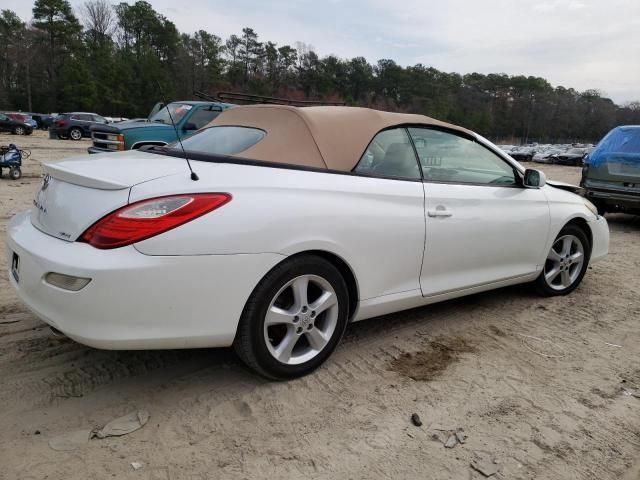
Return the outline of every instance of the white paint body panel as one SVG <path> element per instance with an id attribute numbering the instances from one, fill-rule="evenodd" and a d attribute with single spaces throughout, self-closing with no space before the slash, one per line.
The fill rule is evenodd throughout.
<path id="1" fill-rule="evenodd" d="M 425 183 L 427 218 L 427 229 L 426 246 L 421 278 L 422 292 L 427 296 L 522 276 L 536 272 L 540 266 L 540 260 L 545 257 L 544 246 L 548 237 L 550 218 L 548 201 L 542 190 L 536 189 L 430 183 Z M 447 212 L 450 217 L 434 217 L 428 216 L 438 210 Z"/>
<path id="2" fill-rule="evenodd" d="M 18 215 L 10 224 L 7 237 L 9 255 L 20 254 L 20 283 L 11 280 L 21 299 L 45 321 L 80 342 L 100 348 L 183 348 L 231 345 L 241 312 L 253 289 L 269 270 L 292 254 L 314 250 L 328 252 L 344 260 L 356 279 L 358 302 L 353 321 L 536 278 L 551 244 L 561 228 L 576 217 L 588 223 L 593 239 L 593 260 L 604 257 L 609 246 L 606 220 L 591 213 L 580 196 L 549 186 L 534 191 L 521 188 L 455 186 L 270 167 L 192 162 L 201 180 L 191 182 L 184 160 L 141 152 L 127 152 L 116 155 L 100 155 L 48 169 L 60 198 L 44 198 L 48 218 L 37 218 L 37 212 Z M 83 230 L 107 213 L 132 202 L 164 195 L 201 192 L 229 192 L 233 200 L 216 210 L 182 226 L 136 244 L 111 250 L 99 250 L 75 240 Z M 78 292 L 63 291 L 42 280 L 48 271 L 91 278 L 89 285 Z M 427 213 L 440 205 L 452 211 L 452 217 L 432 218 Z M 58 231 L 65 231 L 70 239 L 55 238 Z"/>
<path id="3" fill-rule="evenodd" d="M 163 178 L 132 187 L 130 202 L 157 196 L 159 190 L 168 194 L 189 191 L 223 191 L 233 194 L 232 201 L 213 213 L 158 236 L 136 244 L 138 250 L 149 255 L 183 255 L 257 253 L 269 252 L 289 255 L 308 250 L 323 250 L 336 254 L 348 263 L 356 275 L 361 300 L 419 288 L 419 273 L 424 249 L 424 192 L 422 183 L 344 175 L 239 165 L 198 163 L 196 168 L 201 181 L 194 182 L 186 175 Z"/>
<path id="4" fill-rule="evenodd" d="M 84 243 L 62 241 L 45 234 L 33 227 L 28 212 L 14 217 L 8 228 L 8 249 L 20 255 L 20 282 L 10 279 L 22 301 L 40 318 L 77 341 L 98 348 L 117 349 L 188 348 L 226 346 L 232 343 L 243 306 L 260 278 L 285 257 L 276 254 L 176 256 L 149 256 L 141 254 L 131 246 L 110 250 L 98 250 Z M 85 288 L 77 292 L 66 291 L 46 283 L 43 278 L 49 271 L 93 279 Z"/>

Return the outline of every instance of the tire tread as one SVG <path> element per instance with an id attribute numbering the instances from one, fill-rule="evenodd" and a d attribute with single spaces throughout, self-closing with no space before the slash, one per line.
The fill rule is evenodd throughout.
<path id="1" fill-rule="evenodd" d="M 347 297 L 346 305 L 348 305 L 348 292 L 346 283 L 339 271 L 331 262 L 317 255 L 303 254 L 288 259 L 277 265 L 267 273 L 254 289 L 246 303 L 241 316 L 233 345 L 235 351 L 239 357 L 248 367 L 264 377 L 273 380 L 283 380 L 294 377 L 275 374 L 268 369 L 264 368 L 253 347 L 253 336 L 252 329 L 254 320 L 260 310 L 265 299 L 264 294 L 266 289 L 273 284 L 287 271 L 312 264 L 321 265 L 334 271 L 336 275 L 342 282 L 340 287 Z M 347 321 L 340 327 L 342 331 L 337 332 L 340 338 L 344 332 Z"/>

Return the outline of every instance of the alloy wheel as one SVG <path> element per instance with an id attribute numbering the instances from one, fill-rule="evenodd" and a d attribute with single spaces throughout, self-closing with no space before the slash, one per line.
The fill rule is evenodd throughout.
<path id="1" fill-rule="evenodd" d="M 288 365 L 296 365 L 304 363 L 314 358 L 325 348 L 332 338 L 338 324 L 339 308 L 336 292 L 328 281 L 318 275 L 301 275 L 289 281 L 279 290 L 271 301 L 264 320 L 264 339 L 270 354 L 281 363 Z"/>
<path id="2" fill-rule="evenodd" d="M 82 137 L 82 133 L 77 129 L 72 129 L 70 132 L 70 137 L 74 140 L 80 140 Z"/>
<path id="3" fill-rule="evenodd" d="M 24 131 L 23 127 L 16 127 L 15 129 L 15 133 L 18 135 L 24 135 Z"/>
<path id="4" fill-rule="evenodd" d="M 580 276 L 585 259 L 585 250 L 581 240 L 577 237 L 573 235 L 564 235 L 557 239 L 550 250 L 546 260 L 544 274 L 545 280 L 549 287 L 555 290 L 563 290 L 572 286 Z"/>

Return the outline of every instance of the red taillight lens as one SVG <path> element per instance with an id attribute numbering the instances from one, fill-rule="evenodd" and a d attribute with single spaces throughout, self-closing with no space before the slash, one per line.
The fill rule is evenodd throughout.
<path id="1" fill-rule="evenodd" d="M 100 249 L 110 249 L 132 244 L 149 238 L 174 228 L 197 218 L 220 207 L 231 200 L 231 195 L 224 193 L 200 193 L 159 197 L 130 204 L 107 215 L 90 227 L 81 235 L 80 240 Z"/>
<path id="2" fill-rule="evenodd" d="M 56 120 L 55 122 L 58 127 L 61 127 L 65 125 L 66 123 L 67 122 L 63 119 L 59 119 L 61 120 Z"/>

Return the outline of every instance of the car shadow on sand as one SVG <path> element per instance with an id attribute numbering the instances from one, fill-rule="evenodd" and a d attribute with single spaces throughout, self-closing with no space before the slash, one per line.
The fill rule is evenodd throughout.
<path id="1" fill-rule="evenodd" d="M 231 348 L 176 350 L 124 351 L 106 351 L 84 346 L 64 337 L 57 337 L 42 323 L 36 333 L 0 350 L 0 370 L 7 372 L 8 382 L 14 377 L 28 376 L 28 385 L 21 382 L 8 390 L 15 394 L 24 391 L 21 397 L 32 396 L 26 403 L 33 405 L 46 405 L 61 399 L 84 397 L 97 390 L 126 388 L 132 393 L 141 393 L 147 388 L 160 384 L 171 392 L 173 384 L 177 389 L 189 389 L 189 378 L 201 386 L 204 381 L 211 388 L 237 382 L 257 386 L 269 382 L 250 371 L 242 364 Z M 525 286 L 516 286 L 483 293 L 374 318 L 349 325 L 342 342 L 334 354 L 348 359 L 353 348 L 361 355 L 368 355 L 366 346 L 374 344 L 377 348 L 386 348 L 395 343 L 396 336 L 400 333 L 406 336 L 439 335 L 442 331 L 453 328 L 461 332 L 472 325 L 478 309 L 483 311 L 521 300 L 524 309 L 538 298 Z M 14 355 L 5 355 L 8 348 L 14 349 Z M 329 358 L 328 365 L 337 360 Z"/>

